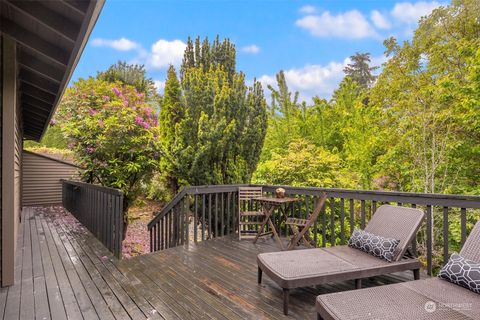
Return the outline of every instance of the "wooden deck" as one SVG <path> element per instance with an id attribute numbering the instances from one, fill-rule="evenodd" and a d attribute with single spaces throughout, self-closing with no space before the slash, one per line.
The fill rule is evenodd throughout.
<path id="1" fill-rule="evenodd" d="M 71 215 L 63 213 L 59 210 L 26 208 L 23 214 L 22 227 L 19 232 L 15 286 L 0 289 L 0 319 L 123 319 L 315 319 L 314 302 L 317 294 L 354 289 L 354 282 L 350 281 L 313 288 L 298 289 L 291 292 L 289 318 L 282 314 L 282 292 L 266 275 L 261 286 L 256 283 L 257 272 L 256 253 L 279 250 L 271 240 L 261 240 L 258 245 L 228 237 L 220 238 L 154 253 L 123 261 L 116 260 L 103 245 L 81 226 Z M 365 282 L 365 286 L 379 285 L 413 279 L 411 272 L 375 278 Z"/>

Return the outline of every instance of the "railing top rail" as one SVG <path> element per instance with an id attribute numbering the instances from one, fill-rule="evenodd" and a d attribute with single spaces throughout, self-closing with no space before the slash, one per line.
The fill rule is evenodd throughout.
<path id="1" fill-rule="evenodd" d="M 370 200 L 382 202 L 396 202 L 425 205 L 476 209 L 480 208 L 480 196 L 465 195 L 432 194 L 422 193 L 387 191 L 364 190 L 331 188 L 309 187 L 299 187 L 279 185 L 233 184 L 235 185 L 208 185 L 185 187 L 163 208 L 158 212 L 148 225 L 149 229 L 161 218 L 171 210 L 186 195 L 204 194 L 237 191 L 239 187 L 245 186 L 258 187 L 262 187 L 265 192 L 274 192 L 275 189 L 281 187 L 285 189 L 287 194 L 318 195 L 322 192 L 326 192 L 329 197 L 353 199 L 358 200 Z"/>
<path id="2" fill-rule="evenodd" d="M 248 187 L 251 185 L 245 184 L 239 184 L 235 185 L 211 185 L 197 186 L 193 186 L 185 188 L 187 193 L 190 194 L 203 194 L 214 193 L 227 192 L 231 192 L 238 191 L 239 186 L 240 187 Z"/>
<path id="3" fill-rule="evenodd" d="M 460 195 L 433 194 L 406 192 L 384 191 L 365 190 L 345 189 L 329 188 L 307 187 L 297 187 L 277 185 L 261 185 L 265 191 L 273 191 L 277 188 L 281 187 L 285 189 L 287 194 L 299 193 L 306 195 L 317 195 L 321 192 L 326 192 L 329 197 L 347 198 L 361 200 L 370 200 L 388 202 L 397 202 L 439 206 L 467 208 L 480 208 L 480 196 Z"/>
<path id="4" fill-rule="evenodd" d="M 184 187 L 166 206 L 161 209 L 149 223 L 148 226 L 149 229 L 160 219 L 168 213 L 174 206 L 178 204 L 181 199 L 186 195 L 207 194 L 211 193 L 230 192 L 238 191 L 238 187 L 245 186 L 250 186 L 246 184 L 239 184 L 237 185 L 208 185 L 196 186 Z"/>
<path id="5" fill-rule="evenodd" d="M 452 199 L 461 200 L 480 201 L 480 196 L 470 195 L 441 194 L 420 193 L 410 192 L 389 191 L 369 190 L 348 189 L 332 188 L 310 187 L 299 187 L 279 185 L 249 185 L 252 186 L 260 186 L 266 189 L 273 189 L 281 187 L 287 189 L 291 191 L 310 191 L 319 192 L 327 191 L 331 193 L 355 194 L 378 195 L 402 196 L 413 197 L 431 198 L 438 199 Z"/>
<path id="6" fill-rule="evenodd" d="M 107 193 L 116 195 L 123 196 L 123 192 L 120 190 L 115 188 L 100 186 L 102 185 L 98 185 L 71 180 L 66 180 L 62 179 L 62 182 L 68 184 L 77 186 L 82 187 L 96 189 Z"/>

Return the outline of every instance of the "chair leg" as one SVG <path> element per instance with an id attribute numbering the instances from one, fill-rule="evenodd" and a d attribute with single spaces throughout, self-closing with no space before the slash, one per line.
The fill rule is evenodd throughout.
<path id="1" fill-rule="evenodd" d="M 361 289 L 362 287 L 362 280 L 360 279 L 355 279 L 355 288 L 357 289 Z"/>
<path id="2" fill-rule="evenodd" d="M 419 280 L 420 278 L 420 269 L 413 269 L 414 280 Z"/>
<path id="3" fill-rule="evenodd" d="M 283 309 L 284 315 L 288 315 L 289 296 L 289 289 L 285 288 L 283 288 Z"/>
<path id="4" fill-rule="evenodd" d="M 317 320 L 323 320 L 323 317 L 319 314 L 317 312 Z"/>
<path id="5" fill-rule="evenodd" d="M 257 277 L 258 284 L 261 284 L 262 280 L 262 270 L 259 266 L 258 268 L 258 272 Z"/>

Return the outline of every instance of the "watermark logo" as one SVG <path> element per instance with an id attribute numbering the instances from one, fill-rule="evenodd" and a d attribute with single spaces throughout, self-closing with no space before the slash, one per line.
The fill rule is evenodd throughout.
<path id="1" fill-rule="evenodd" d="M 425 311 L 429 313 L 432 313 L 438 310 L 446 310 L 465 311 L 472 310 L 472 303 L 467 302 L 453 303 L 439 303 L 432 301 L 427 301 L 424 306 Z"/>
<path id="2" fill-rule="evenodd" d="M 437 306 L 435 302 L 431 301 L 427 301 L 425 304 L 424 309 L 425 307 L 426 312 L 431 313 L 435 312 L 437 308 Z"/>

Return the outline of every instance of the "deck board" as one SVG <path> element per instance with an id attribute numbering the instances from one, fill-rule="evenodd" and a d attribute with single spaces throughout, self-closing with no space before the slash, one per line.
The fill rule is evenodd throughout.
<path id="1" fill-rule="evenodd" d="M 257 272 L 256 257 L 259 252 L 279 251 L 272 239 L 261 239 L 255 246 L 249 241 L 238 241 L 233 235 L 197 243 L 191 242 L 182 246 L 125 260 L 119 261 L 89 232 L 84 228 L 69 214 L 54 208 L 24 208 L 22 224 L 18 234 L 15 285 L 8 288 L 0 288 L 0 319 L 160 319 L 315 319 L 314 303 L 316 296 L 320 294 L 354 289 L 354 281 L 348 281 L 314 287 L 291 290 L 289 317 L 282 314 L 282 290 L 265 275 L 262 285 L 257 285 Z M 413 279 L 413 275 L 409 272 L 371 278 L 364 281 L 364 287 L 400 282 Z"/>

